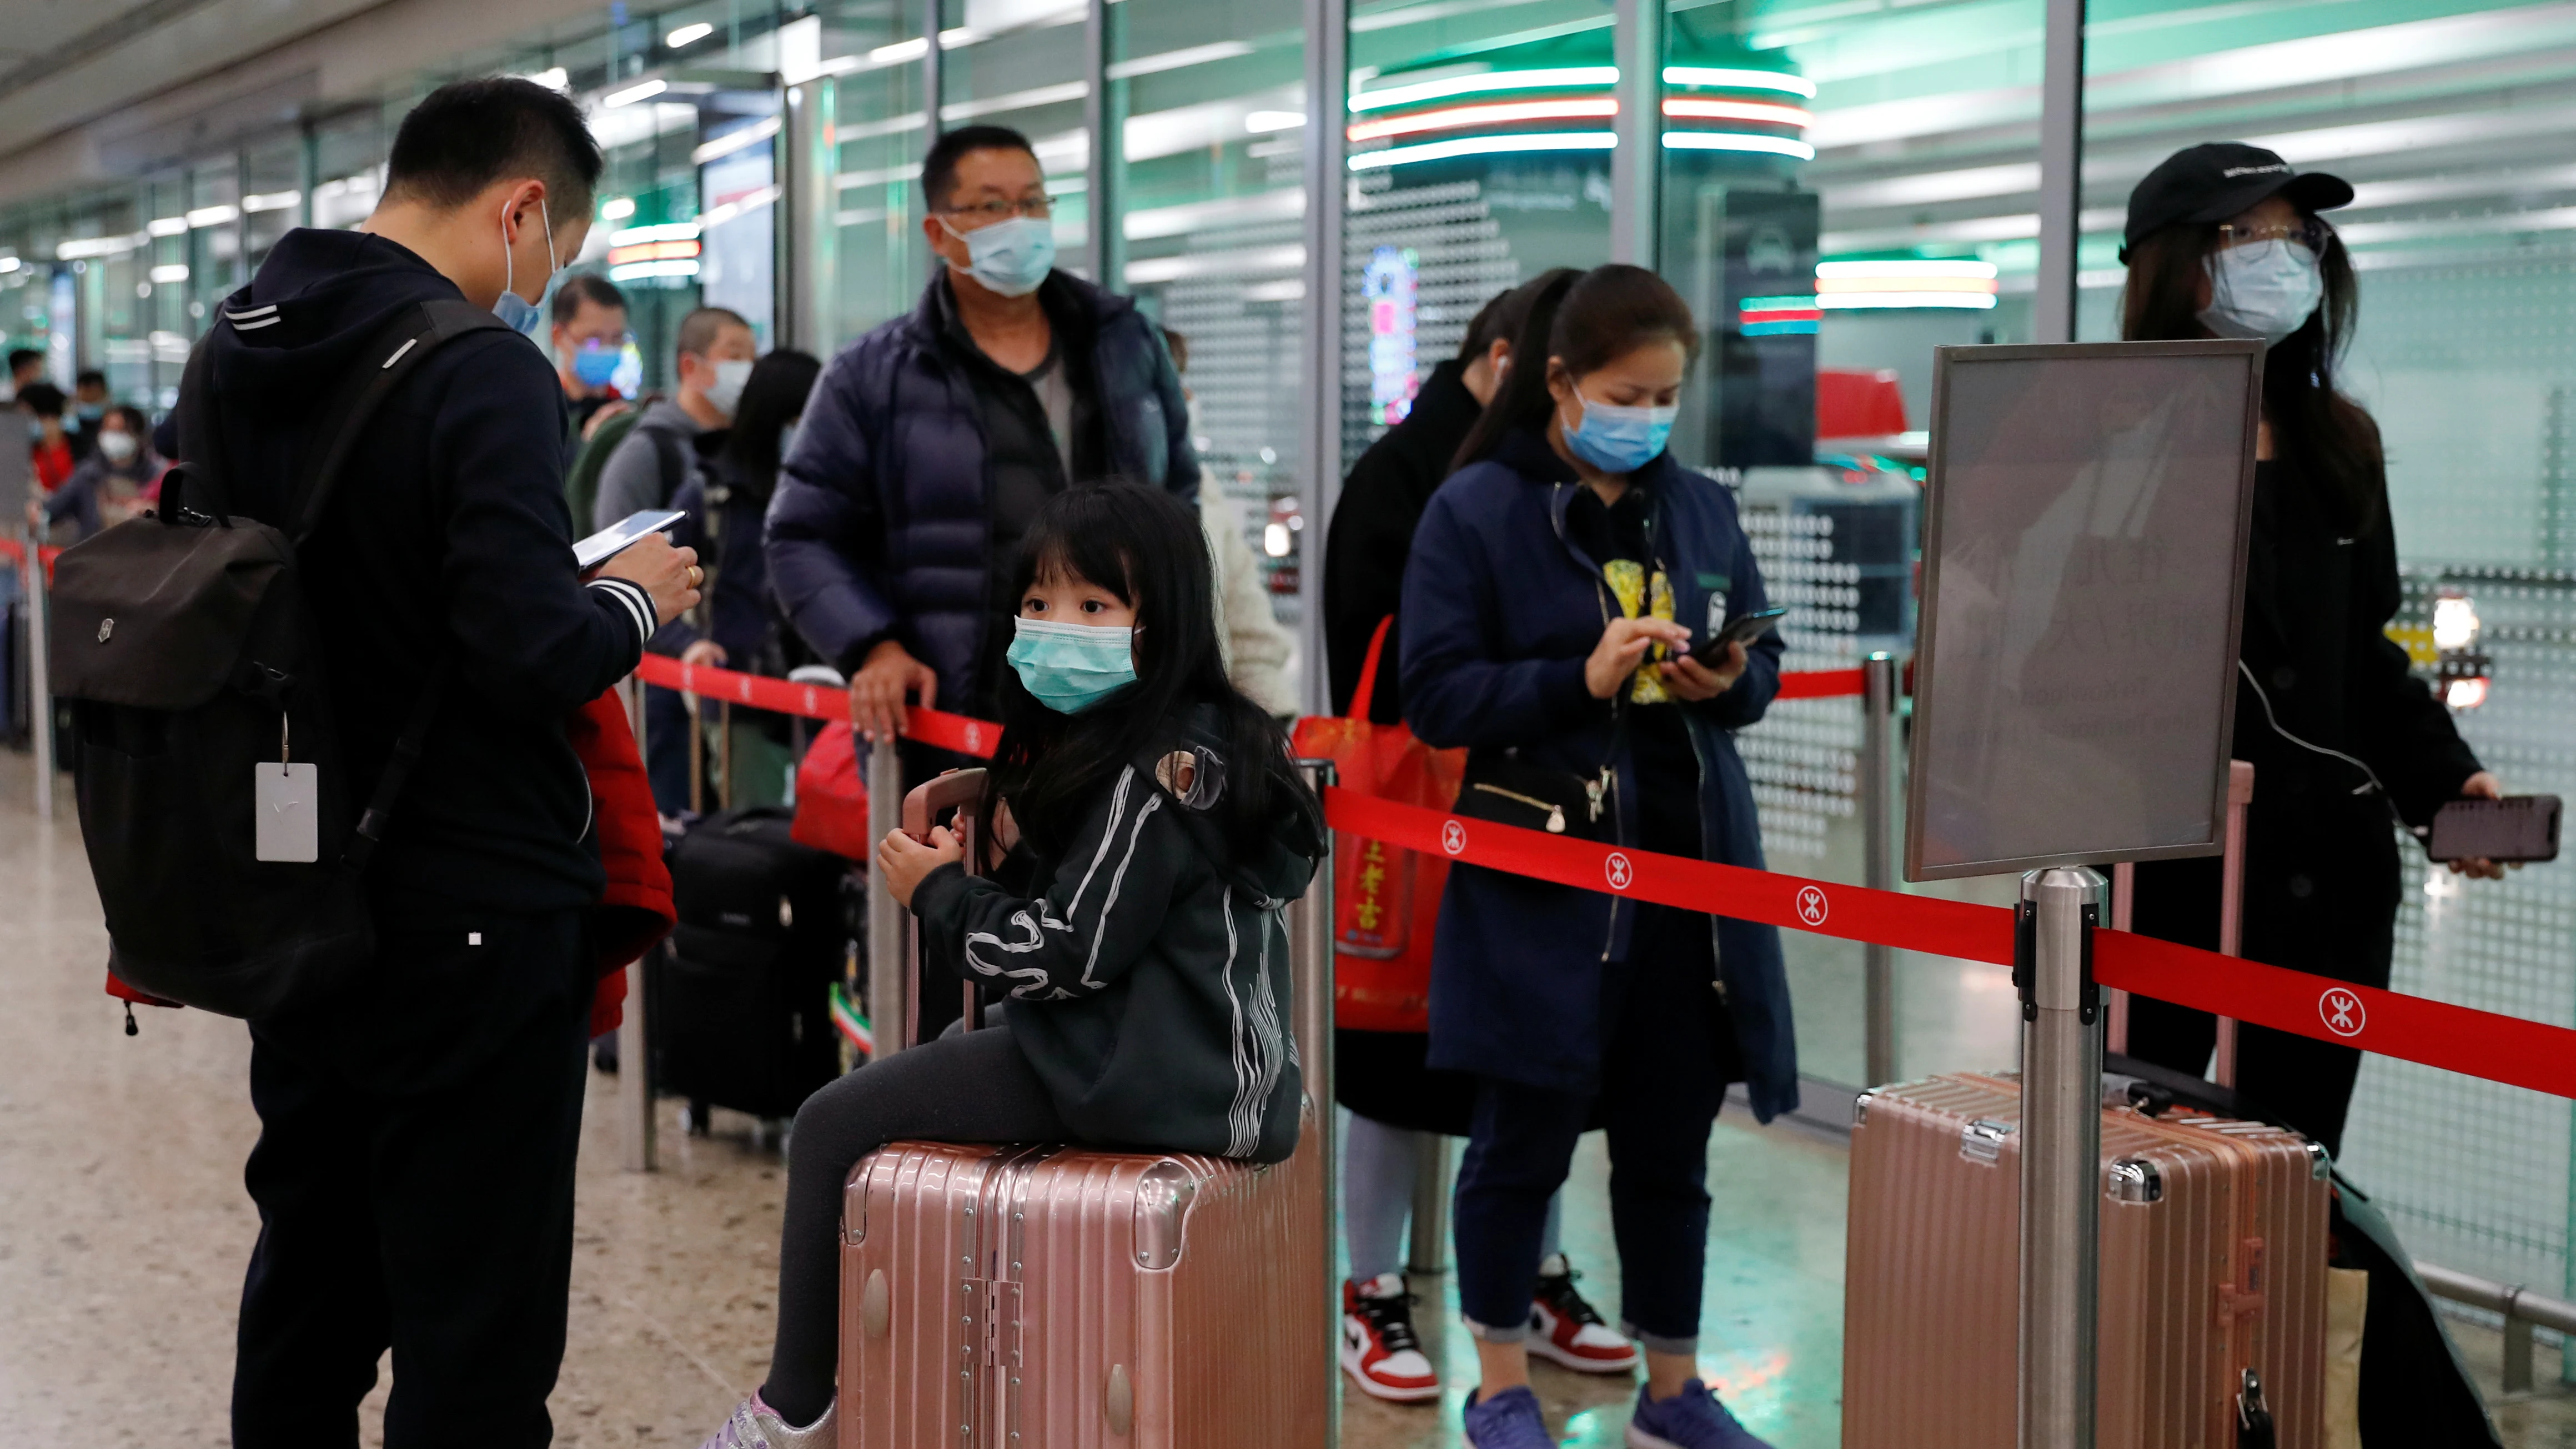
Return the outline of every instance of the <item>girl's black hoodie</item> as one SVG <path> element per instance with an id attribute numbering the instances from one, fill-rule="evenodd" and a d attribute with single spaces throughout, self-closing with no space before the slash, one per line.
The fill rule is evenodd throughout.
<path id="1" fill-rule="evenodd" d="M 1223 760 L 1214 710 L 1201 707 L 1114 777 L 1061 857 L 1040 863 L 1027 899 L 950 864 L 926 876 L 912 900 L 930 957 L 962 975 L 1005 990 L 1004 1021 L 1073 1132 L 1086 1141 L 1276 1162 L 1289 1156 L 1297 1142 L 1301 1076 L 1289 1028 L 1291 966 L 1284 911 L 1307 888 L 1322 848 L 1322 825 L 1309 795 L 1283 788 L 1257 849 L 1237 852 L 1211 815 L 1230 771 L 1261 765 Z M 1178 755 L 1190 759 L 1189 788 L 1178 792 Z"/>

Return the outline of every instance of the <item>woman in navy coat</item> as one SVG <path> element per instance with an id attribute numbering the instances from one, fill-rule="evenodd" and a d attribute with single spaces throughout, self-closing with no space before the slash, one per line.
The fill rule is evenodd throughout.
<path id="1" fill-rule="evenodd" d="M 1776 634 L 1703 667 L 1687 651 L 1730 618 L 1765 607 L 1763 586 L 1729 492 L 1664 453 L 1676 399 L 1698 340 L 1686 304 L 1653 272 L 1617 264 L 1567 279 L 1542 295 L 1512 353 L 1519 364 L 1460 450 L 1461 465 L 1431 500 L 1413 544 L 1402 591 L 1402 680 L 1408 724 L 1432 746 L 1471 748 L 1468 782 L 1504 769 L 1602 785 L 1597 837 L 1630 848 L 1762 866 L 1754 798 L 1728 732 L 1757 722 L 1779 687 Z M 1708 1133 L 1730 1081 L 1743 1080 L 1762 1120 L 1796 1105 L 1795 1040 L 1776 930 L 1460 864 L 1442 900 L 1433 973 L 1431 1066 L 1473 1074 L 1478 1098 L 1454 1207 L 1462 1309 L 1478 1342 L 1483 1381 L 1465 1416 L 1474 1449 L 1533 1449 L 1553 1443 L 1527 1384 L 1528 1295 L 1547 1201 L 1566 1174 L 1577 1136 L 1596 1117 L 1607 1127 L 1625 1332 L 1643 1342 L 1649 1364 L 1629 1443 L 1723 1449 L 1759 1446 L 1696 1377 Z"/>

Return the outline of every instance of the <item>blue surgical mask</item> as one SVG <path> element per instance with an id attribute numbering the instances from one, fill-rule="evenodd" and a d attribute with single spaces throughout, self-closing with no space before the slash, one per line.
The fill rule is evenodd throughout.
<path id="1" fill-rule="evenodd" d="M 1052 219 L 1015 216 L 962 234 L 941 218 L 940 225 L 966 244 L 971 262 L 964 270 L 991 291 L 1006 297 L 1022 297 L 1037 290 L 1051 271 L 1056 253 Z"/>
<path id="2" fill-rule="evenodd" d="M 607 385 L 623 362 L 623 349 L 611 348 L 595 343 L 584 343 L 574 355 L 573 368 L 576 377 L 584 386 L 596 388 Z"/>
<path id="3" fill-rule="evenodd" d="M 1061 713 L 1077 715 L 1135 683 L 1132 628 L 1058 623 L 1022 617 L 1016 620 L 1015 636 L 1006 657 L 1031 695 L 1046 707 Z"/>
<path id="4" fill-rule="evenodd" d="M 2207 263 L 2212 282 L 2212 301 L 2197 316 L 2218 337 L 2259 341 L 2268 346 L 2276 345 L 2303 326 L 2320 304 L 2324 287 L 2317 258 L 2307 247 L 2285 239 L 2275 238 L 2218 251 Z"/>
<path id="5" fill-rule="evenodd" d="M 1582 413 L 1577 424 L 1562 429 L 1569 449 L 1585 462 L 1604 472 L 1622 474 L 1634 471 L 1664 452 L 1678 413 L 1677 407 L 1631 407 L 1610 405 L 1583 398 L 1578 391 L 1576 401 Z"/>
<path id="6" fill-rule="evenodd" d="M 503 219 L 503 239 L 505 259 L 505 286 L 491 309 L 507 324 L 524 335 L 533 336 L 544 314 L 541 306 L 522 297 L 514 291 L 514 262 L 508 242 L 505 212 Z M 549 214 L 541 198 L 540 207 L 550 268 L 547 286 L 552 286 L 556 269 Z"/>

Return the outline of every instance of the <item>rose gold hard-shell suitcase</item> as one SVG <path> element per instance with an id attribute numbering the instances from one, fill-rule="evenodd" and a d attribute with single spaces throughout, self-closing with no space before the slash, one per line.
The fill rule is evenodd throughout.
<path id="1" fill-rule="evenodd" d="M 1307 1101 L 1295 1154 L 1275 1166 L 1182 1154 L 1111 1152 L 1059 1145 L 890 1144 L 857 1163 L 845 1188 L 841 1288 L 840 1449 L 1307 1449 L 1323 1442 L 1339 1369 L 1331 1362 L 1329 1267 L 1324 1261 L 1323 1136 Z M 980 793 L 981 771 L 941 776 L 908 799 L 906 829 L 926 833 L 929 810 L 968 803 Z"/>
<path id="2" fill-rule="evenodd" d="M 2123 1105 L 2105 1109 L 2101 1135 L 2099 1449 L 2234 1449 L 2249 1370 L 2274 1423 L 2279 1449 L 2321 1449 L 2329 1181 L 2325 1154 L 2294 1132 L 2175 1110 L 2153 1119 Z M 1883 1088 L 1863 1096 L 1853 1135 L 1846 1295 L 1843 1439 L 1844 1449 L 1995 1449 L 2015 1443 L 2020 1092 L 2011 1078 L 1958 1074 Z"/>

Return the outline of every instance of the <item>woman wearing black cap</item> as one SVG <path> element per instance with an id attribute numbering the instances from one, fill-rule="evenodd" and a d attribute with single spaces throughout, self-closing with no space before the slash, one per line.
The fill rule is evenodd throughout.
<path id="1" fill-rule="evenodd" d="M 2350 202 L 2353 188 L 2335 176 L 2297 173 L 2275 153 L 2246 145 L 2208 143 L 2168 157 L 2132 193 L 2126 231 L 2123 336 L 2132 340 L 2238 337 L 2267 344 L 2233 754 L 2257 766 L 2248 825 L 2241 940 L 2247 958 L 2376 987 L 2388 985 L 2400 881 L 2391 817 L 2420 830 L 2448 800 L 2502 793 L 2457 734 L 2447 711 L 2409 671 L 2408 655 L 2382 632 L 2402 602 L 2379 432 L 2370 415 L 2336 388 L 2335 368 L 2354 321 L 2356 283 L 2347 251 L 2318 213 Z M 2239 1036 L 2237 1086 L 2250 1099 L 2337 1154 L 2361 1055 L 2354 1049 L 2250 1025 Z M 2220 862 L 2210 858 L 2140 864 L 2133 925 L 2145 934 L 2212 949 L 2217 945 Z M 2215 1036 L 2212 1016 L 2142 997 L 2130 1003 L 2130 1054 L 2197 1075 L 2207 1065 Z M 2501 872 L 2488 861 L 2462 861 L 2452 869 L 2489 877 Z"/>

